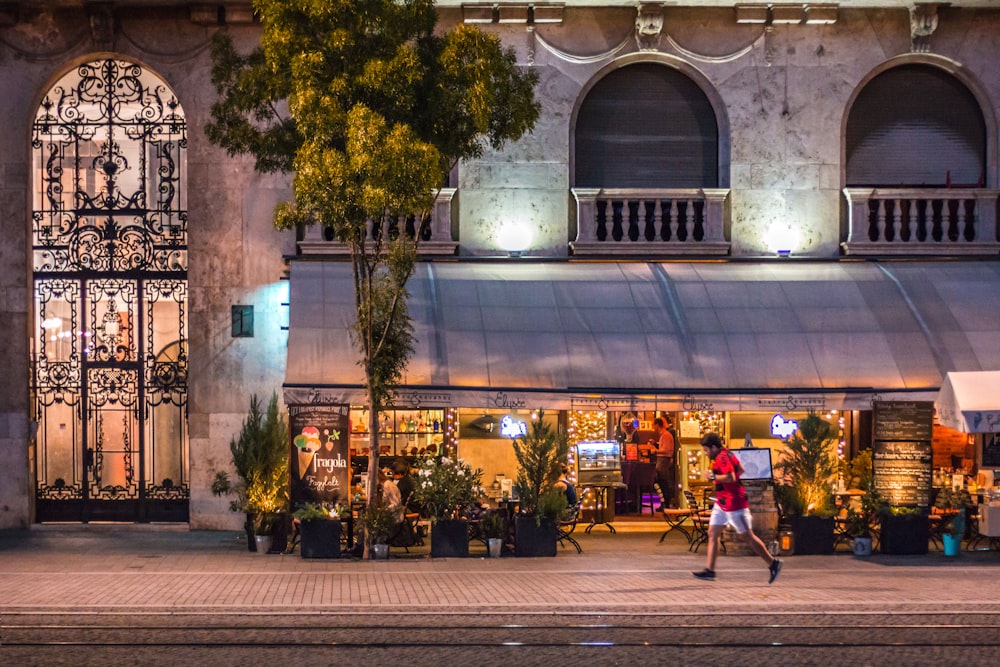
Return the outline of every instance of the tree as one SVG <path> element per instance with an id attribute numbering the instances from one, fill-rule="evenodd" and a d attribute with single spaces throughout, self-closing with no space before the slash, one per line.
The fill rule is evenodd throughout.
<path id="1" fill-rule="evenodd" d="M 415 269 L 417 247 L 438 190 L 458 160 L 481 156 L 488 147 L 496 151 L 532 129 L 540 111 L 533 93 L 538 73 L 517 66 L 513 51 L 503 49 L 497 38 L 465 24 L 443 34 L 436 33 L 437 16 L 432 0 L 253 0 L 262 28 L 261 46 L 248 55 L 238 54 L 226 32 L 219 33 L 213 43 L 213 81 L 219 96 L 206 131 L 208 138 L 234 154 L 252 154 L 259 172 L 293 171 L 293 200 L 277 206 L 274 225 L 281 230 L 317 223 L 332 229 L 337 239 L 349 246 L 353 272 L 357 320 L 353 336 L 364 372 L 371 427 L 369 471 L 379 468 L 378 416 L 390 404 L 413 350 L 413 329 L 408 311 L 406 284 Z M 376 502 L 379 494 L 374 473 L 368 483 L 368 502 Z"/>

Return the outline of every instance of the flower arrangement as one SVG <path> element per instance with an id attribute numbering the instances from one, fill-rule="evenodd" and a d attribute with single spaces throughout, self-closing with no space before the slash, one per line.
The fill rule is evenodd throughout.
<path id="1" fill-rule="evenodd" d="M 301 521 L 320 519 L 338 519 L 350 514 L 350 508 L 339 503 L 331 509 L 321 504 L 315 503 L 305 503 L 302 507 L 298 508 L 292 515 Z"/>
<path id="2" fill-rule="evenodd" d="M 480 498 L 483 492 L 482 485 L 482 469 L 475 469 L 460 459 L 444 456 L 440 458 L 426 457 L 417 464 L 415 498 L 423 506 L 430 517 L 435 520 L 460 518 L 464 510 Z"/>

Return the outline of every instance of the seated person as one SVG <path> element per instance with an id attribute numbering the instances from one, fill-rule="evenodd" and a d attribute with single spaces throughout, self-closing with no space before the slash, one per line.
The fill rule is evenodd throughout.
<path id="1" fill-rule="evenodd" d="M 404 509 L 402 506 L 402 500 L 399 488 L 386 472 L 386 470 L 380 470 L 378 478 L 382 494 L 382 500 L 385 505 L 394 511 L 395 521 L 398 523 L 403 520 Z"/>
<path id="2" fill-rule="evenodd" d="M 405 460 L 400 458 L 395 461 L 393 465 L 393 475 L 401 497 L 406 503 L 405 511 L 409 513 L 419 513 L 419 509 L 414 497 L 416 485 L 410 473 L 410 464 Z"/>
<path id="3" fill-rule="evenodd" d="M 579 499 L 574 485 L 568 478 L 570 471 L 569 466 L 565 464 L 561 464 L 560 469 L 560 475 L 553 487 L 562 489 L 566 495 L 568 507 L 576 507 L 579 503 Z"/>

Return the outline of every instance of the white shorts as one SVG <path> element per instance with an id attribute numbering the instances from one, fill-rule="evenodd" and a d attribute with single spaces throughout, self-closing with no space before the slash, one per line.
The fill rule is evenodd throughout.
<path id="1" fill-rule="evenodd" d="M 709 526 L 721 526 L 730 525 L 739 535 L 751 530 L 752 524 L 752 516 L 749 508 L 745 508 L 740 510 L 728 511 L 722 510 L 716 503 L 713 507 L 710 517 Z"/>

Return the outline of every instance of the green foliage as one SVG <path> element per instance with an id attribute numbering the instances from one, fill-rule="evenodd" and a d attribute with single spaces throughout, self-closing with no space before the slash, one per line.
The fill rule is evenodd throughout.
<path id="1" fill-rule="evenodd" d="M 412 215 L 420 228 L 451 168 L 460 160 L 482 155 L 487 146 L 497 151 L 533 128 L 540 108 L 534 98 L 537 70 L 518 68 L 513 51 L 503 49 L 498 37 L 465 24 L 445 33 L 436 30 L 437 14 L 432 0 L 254 0 L 254 10 L 262 26 L 261 46 L 248 55 L 238 54 L 229 36 L 220 31 L 213 44 L 213 80 L 218 96 L 205 131 L 210 140 L 232 154 L 253 154 L 259 172 L 294 171 L 293 200 L 276 207 L 274 221 L 279 230 L 315 223 L 329 228 L 350 250 L 355 285 L 356 324 L 353 341 L 360 354 L 373 426 L 391 399 L 413 350 L 413 332 L 406 306 L 406 284 L 414 268 L 419 237 L 399 228 Z M 377 469 L 378 451 L 374 427 L 370 466 Z M 368 497 L 375 499 L 374 475 L 369 482 Z"/>
<path id="2" fill-rule="evenodd" d="M 212 492 L 216 495 L 236 495 L 230 506 L 231 511 L 245 512 L 255 517 L 254 532 L 267 532 L 266 523 L 273 520 L 273 515 L 287 508 L 289 493 L 288 464 L 289 436 L 287 424 L 279 411 L 277 393 L 270 400 L 266 415 L 261 413 L 260 404 L 256 395 L 251 396 L 250 407 L 239 434 L 231 440 L 230 445 L 233 466 L 239 479 L 237 483 L 232 483 L 227 472 L 218 470 L 213 481 Z"/>
<path id="3" fill-rule="evenodd" d="M 361 517 L 361 525 L 366 534 L 366 539 L 372 544 L 386 544 L 397 528 L 398 524 L 396 511 L 381 501 L 377 500 L 368 504 Z"/>
<path id="4" fill-rule="evenodd" d="M 506 537 L 507 533 L 507 525 L 504 517 L 499 511 L 488 511 L 479 519 L 479 530 L 484 539 L 502 539 Z"/>
<path id="5" fill-rule="evenodd" d="M 294 511 L 293 516 L 301 521 L 315 520 L 320 519 L 339 519 L 350 512 L 349 508 L 339 504 L 335 505 L 332 509 L 322 504 L 316 503 L 306 503 Z"/>
<path id="6" fill-rule="evenodd" d="M 544 491 L 558 478 L 560 464 L 566 460 L 568 453 L 568 436 L 560 429 L 553 429 L 544 419 L 544 410 L 539 410 L 537 419 L 530 423 L 527 436 L 513 440 L 514 452 L 519 466 L 515 484 L 519 498 L 520 514 L 535 515 L 540 512 L 540 500 Z"/>
<path id="7" fill-rule="evenodd" d="M 563 518 L 566 514 L 568 510 L 568 503 L 564 490 L 551 486 L 541 493 L 539 498 L 537 507 L 536 518 L 539 524 L 542 518 L 549 518 L 557 521 Z"/>
<path id="8" fill-rule="evenodd" d="M 974 505 L 971 496 L 965 488 L 956 490 L 949 486 L 945 486 L 939 493 L 935 502 L 935 507 L 944 510 L 951 510 L 955 513 L 948 520 L 947 526 L 949 533 L 957 537 L 964 535 L 966 526 L 965 517 L 965 510 Z"/>
<path id="9" fill-rule="evenodd" d="M 836 463 L 832 453 L 835 439 L 831 425 L 815 414 L 809 414 L 799 422 L 799 427 L 795 434 L 787 441 L 783 459 L 775 466 L 783 475 L 787 484 L 793 488 L 795 497 L 785 508 L 787 514 L 799 513 L 808 515 L 831 516 L 833 512 L 832 479 L 836 471 Z"/>
<path id="10" fill-rule="evenodd" d="M 446 456 L 439 458 L 430 456 L 422 459 L 416 467 L 414 496 L 430 517 L 437 520 L 460 518 L 465 510 L 482 496 L 482 469 L 473 470 L 470 465 L 459 459 L 452 459 Z"/>
<path id="11" fill-rule="evenodd" d="M 848 507 L 845 523 L 845 530 L 853 537 L 871 537 L 880 514 L 886 512 L 887 504 L 875 487 L 873 475 L 868 474 L 866 480 L 866 484 L 863 488 L 864 492 L 860 500 L 860 509 Z M 868 459 L 870 460 L 870 451 Z"/>
<path id="12" fill-rule="evenodd" d="M 873 468 L 872 453 L 870 449 L 866 449 L 859 452 L 853 459 L 841 461 L 838 466 L 838 470 L 840 475 L 844 481 L 845 487 L 851 489 L 866 489 L 871 486 L 873 478 Z"/>

